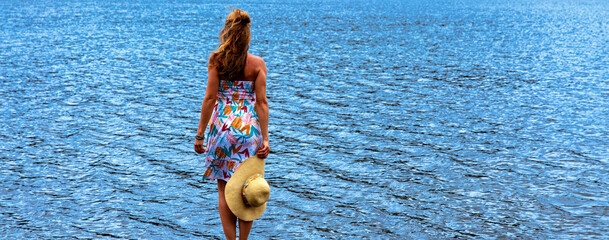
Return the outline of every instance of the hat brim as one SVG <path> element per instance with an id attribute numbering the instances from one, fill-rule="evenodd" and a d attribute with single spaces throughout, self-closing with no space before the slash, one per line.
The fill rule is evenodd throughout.
<path id="1" fill-rule="evenodd" d="M 255 174 L 259 174 L 264 176 L 265 159 L 258 158 L 256 155 L 243 161 L 237 168 L 225 186 L 225 200 L 230 210 L 240 219 L 246 221 L 252 221 L 260 217 L 264 212 L 266 208 L 266 203 L 257 207 L 246 206 L 242 197 L 242 188 L 247 178 Z"/>

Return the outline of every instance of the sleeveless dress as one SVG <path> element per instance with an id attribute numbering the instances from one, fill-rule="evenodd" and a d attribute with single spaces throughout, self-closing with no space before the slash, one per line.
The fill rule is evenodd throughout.
<path id="1" fill-rule="evenodd" d="M 254 81 L 235 81 L 221 80 L 219 85 L 218 98 L 208 126 L 204 156 L 205 156 L 205 170 L 204 174 L 205 178 L 212 180 L 220 179 L 227 182 L 242 161 L 254 155 L 262 144 L 262 138 L 257 114 L 254 109 L 256 98 L 253 88 Z"/>

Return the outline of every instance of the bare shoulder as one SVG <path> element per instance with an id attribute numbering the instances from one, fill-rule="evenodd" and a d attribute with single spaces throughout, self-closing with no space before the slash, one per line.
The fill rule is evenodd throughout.
<path id="1" fill-rule="evenodd" d="M 214 67 L 218 67 L 217 66 L 215 59 L 215 53 L 214 53 L 210 54 L 210 56 L 208 62 L 208 68 Z"/>
<path id="2" fill-rule="evenodd" d="M 253 55 L 248 53 L 248 57 L 247 61 L 250 63 L 251 63 L 252 68 L 257 72 L 261 70 L 265 71 L 266 73 L 266 64 L 264 60 L 261 57 Z"/>

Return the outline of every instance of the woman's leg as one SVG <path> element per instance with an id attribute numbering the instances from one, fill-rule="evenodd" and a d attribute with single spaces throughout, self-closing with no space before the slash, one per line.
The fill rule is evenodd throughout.
<path id="1" fill-rule="evenodd" d="M 231 211 L 228 206 L 225 199 L 225 193 L 224 193 L 226 182 L 222 180 L 218 180 L 219 207 L 219 211 L 222 224 L 225 236 L 229 240 L 236 239 L 236 222 L 237 218 Z M 249 234 L 249 228 L 248 231 Z M 251 228 L 251 223 L 250 226 Z"/>
<path id="2" fill-rule="evenodd" d="M 248 237 L 252 226 L 253 225 L 253 221 L 244 221 L 240 219 L 239 220 L 239 240 L 247 240 Z"/>

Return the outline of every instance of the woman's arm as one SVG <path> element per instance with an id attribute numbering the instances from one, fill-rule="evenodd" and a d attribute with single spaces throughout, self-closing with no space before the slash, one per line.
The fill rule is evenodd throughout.
<path id="1" fill-rule="evenodd" d="M 208 79 L 206 91 L 204 99 L 202 104 L 200 120 L 197 131 L 197 136 L 204 136 L 205 131 L 214 108 L 217 97 L 219 82 L 219 76 L 215 65 L 209 64 L 208 67 Z M 204 152 L 205 150 L 203 146 L 203 140 L 195 140 L 195 151 L 200 154 Z M 210 60 L 211 63 L 211 57 Z"/>
<path id="2" fill-rule="evenodd" d="M 263 143 L 261 148 L 256 152 L 256 155 L 261 158 L 266 158 L 270 151 L 268 133 L 268 122 L 269 112 L 268 103 L 266 95 L 266 79 L 267 69 L 264 61 L 260 58 L 260 65 L 258 73 L 255 82 L 256 103 L 254 108 L 257 113 L 263 139 Z"/>

